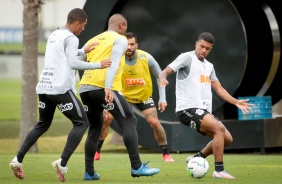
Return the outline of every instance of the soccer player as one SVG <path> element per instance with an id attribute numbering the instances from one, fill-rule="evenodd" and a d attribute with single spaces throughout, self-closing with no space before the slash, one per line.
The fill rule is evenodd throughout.
<path id="1" fill-rule="evenodd" d="M 181 123 L 199 132 L 200 134 L 208 136 L 212 139 L 201 151 L 197 153 L 194 157 L 199 156 L 205 158 L 214 153 L 215 166 L 215 170 L 211 176 L 215 178 L 220 178 L 235 179 L 235 177 L 231 175 L 224 169 L 223 156 L 225 147 L 232 143 L 233 139 L 230 133 L 220 120 L 211 114 L 212 108 L 212 93 L 211 88 L 224 100 L 238 107 L 243 113 L 247 113 L 251 108 L 252 104 L 247 103 L 249 100 L 238 100 L 231 96 L 222 86 L 217 77 L 212 63 L 209 62 L 206 58 L 213 48 L 214 42 L 213 34 L 206 32 L 200 34 L 195 44 L 195 50 L 181 54 L 160 73 L 160 85 L 165 86 L 168 84 L 167 77 L 176 72 L 176 115 Z M 193 157 L 193 156 L 187 158 L 187 162 Z"/>
<path id="2" fill-rule="evenodd" d="M 103 110 L 105 109 L 109 111 L 117 121 L 123 132 L 123 141 L 128 152 L 131 166 L 131 174 L 133 177 L 146 176 L 151 176 L 157 174 L 161 169 L 147 167 L 146 164 L 141 162 L 138 148 L 138 137 L 136 129 L 137 121 L 135 116 L 129 104 L 121 93 L 122 87 L 121 77 L 125 60 L 124 54 L 127 48 L 128 42 L 124 35 L 127 29 L 127 21 L 123 15 L 119 14 L 113 14 L 108 21 L 108 30 L 90 39 L 86 44 L 86 46 L 94 42 L 98 42 L 99 43 L 93 51 L 87 53 L 86 58 L 90 63 L 109 57 L 112 62 L 111 67 L 97 71 L 85 70 L 80 82 L 80 96 L 84 105 L 89 122 L 88 136 L 85 142 L 85 167 L 84 180 L 98 180 L 100 176 L 94 169 L 94 155 L 97 149 L 97 144 L 103 123 Z"/>
<path id="3" fill-rule="evenodd" d="M 96 69 L 108 67 L 111 65 L 111 61 L 106 58 L 101 62 L 92 63 L 88 63 L 77 59 L 77 55 L 83 54 L 92 50 L 97 43 L 90 44 L 82 50 L 78 50 L 79 41 L 76 36 L 79 35 L 87 23 L 87 15 L 82 9 L 76 8 L 69 12 L 66 25 L 55 30 L 50 36 L 47 42 L 45 56 L 45 65 L 41 73 L 39 81 L 36 87 L 36 93 L 38 94 L 39 102 L 39 121 L 28 134 L 24 141 L 15 158 L 9 164 L 15 176 L 20 179 L 24 179 L 23 165 L 22 163 L 25 155 L 32 145 L 37 141 L 39 137 L 47 131 L 51 125 L 56 107 L 72 122 L 73 127 L 68 135 L 67 141 L 64 149 L 61 155 L 61 158 L 53 162 L 52 165 L 56 172 L 58 178 L 63 182 L 68 169 L 67 166 L 68 161 L 80 142 L 84 134 L 88 127 L 88 121 L 82 105 L 76 96 L 75 83 L 75 78 L 76 70 L 92 69 Z"/>
<path id="4" fill-rule="evenodd" d="M 125 55 L 125 62 L 123 70 L 122 79 L 122 92 L 128 102 L 138 108 L 143 114 L 146 120 L 150 125 L 154 132 L 155 139 L 156 139 L 163 153 L 163 158 L 165 162 L 172 162 L 174 161 L 168 151 L 166 135 L 165 131 L 160 122 L 158 118 L 157 111 L 154 101 L 152 97 L 152 84 L 151 73 L 155 76 L 158 82 L 159 74 L 161 72 L 161 68 L 154 58 L 148 53 L 144 51 L 137 49 L 138 47 L 137 35 L 130 32 L 125 34 L 126 38 L 127 36 L 128 44 L 127 49 Z M 101 134 L 98 143 L 98 149 L 95 155 L 94 159 L 99 161 L 100 157 L 100 150 L 106 137 L 107 136 L 110 124 L 114 118 L 109 112 L 104 118 L 104 122 Z M 159 96 L 158 109 L 162 112 L 164 111 L 167 105 L 165 94 L 165 88 L 159 88 Z"/>

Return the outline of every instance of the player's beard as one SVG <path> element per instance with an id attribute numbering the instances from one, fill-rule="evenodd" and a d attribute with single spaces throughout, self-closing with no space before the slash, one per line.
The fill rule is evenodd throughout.
<path id="1" fill-rule="evenodd" d="M 129 58 L 131 58 L 135 53 L 136 52 L 129 49 L 126 51 L 126 56 Z M 129 51 L 131 52 L 128 52 Z"/>

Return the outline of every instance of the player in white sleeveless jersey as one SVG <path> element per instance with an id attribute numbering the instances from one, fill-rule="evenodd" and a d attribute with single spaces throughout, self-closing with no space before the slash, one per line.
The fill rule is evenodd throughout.
<path id="1" fill-rule="evenodd" d="M 230 133 L 219 119 L 214 116 L 211 112 L 212 108 L 212 89 L 216 92 L 219 97 L 228 102 L 235 105 L 245 113 L 252 109 L 249 107 L 254 104 L 247 104 L 248 100 L 238 100 L 231 96 L 221 85 L 217 77 L 212 63 L 208 62 L 206 58 L 212 49 L 214 44 L 214 39 L 213 35 L 205 31 L 204 33 L 200 34 L 195 44 L 195 50 L 181 54 L 160 73 L 160 85 L 165 86 L 168 84 L 167 77 L 176 72 L 176 115 L 181 123 L 197 131 L 203 135 L 209 136 L 212 140 L 199 152 L 194 156 L 199 156 L 204 158 L 214 153 L 215 166 L 215 170 L 212 175 L 215 178 L 219 178 L 236 179 L 224 169 L 223 159 L 224 147 L 225 147 L 232 143 L 233 139 Z M 186 158 L 188 162 L 193 156 Z"/>

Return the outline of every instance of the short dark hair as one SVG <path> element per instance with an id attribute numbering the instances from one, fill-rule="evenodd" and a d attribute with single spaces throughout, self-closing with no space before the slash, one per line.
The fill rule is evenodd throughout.
<path id="1" fill-rule="evenodd" d="M 138 43 L 137 36 L 137 35 L 131 32 L 128 32 L 124 35 L 128 38 L 126 39 L 135 38 L 136 42 L 137 43 Z"/>
<path id="2" fill-rule="evenodd" d="M 214 38 L 212 34 L 208 32 L 203 32 L 205 33 L 201 33 L 198 38 L 198 41 L 203 40 L 209 43 L 214 44 Z"/>
<path id="3" fill-rule="evenodd" d="M 79 8 L 74 8 L 76 9 L 72 9 L 69 13 L 67 19 L 67 23 L 70 24 L 77 21 L 81 22 L 85 22 L 88 17 L 84 10 L 83 10 Z"/>

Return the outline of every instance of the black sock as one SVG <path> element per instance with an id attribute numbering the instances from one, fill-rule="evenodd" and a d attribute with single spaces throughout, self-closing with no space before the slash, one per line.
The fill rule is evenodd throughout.
<path id="1" fill-rule="evenodd" d="M 138 152 L 136 155 L 129 155 L 131 164 L 131 167 L 135 170 L 137 170 L 141 167 L 142 163 L 139 157 L 139 156 Z"/>
<path id="2" fill-rule="evenodd" d="M 168 148 L 167 145 L 160 145 L 160 147 L 163 153 L 163 155 L 168 154 L 169 154 Z"/>
<path id="3" fill-rule="evenodd" d="M 66 167 L 68 161 L 65 157 L 61 156 L 62 160 L 61 161 L 61 165 L 62 167 Z"/>
<path id="4" fill-rule="evenodd" d="M 201 151 L 197 153 L 194 157 L 200 157 L 205 158 L 207 157 L 203 155 Z"/>
<path id="5" fill-rule="evenodd" d="M 215 170 L 218 172 L 220 172 L 224 170 L 224 166 L 223 161 L 219 162 L 215 162 Z"/>
<path id="6" fill-rule="evenodd" d="M 94 168 L 86 168 L 86 171 L 90 176 L 94 176 Z"/>
<path id="7" fill-rule="evenodd" d="M 104 140 L 100 140 L 98 141 L 97 152 L 101 153 L 99 152 L 101 152 L 101 148 L 103 144 Z"/>
<path id="8" fill-rule="evenodd" d="M 20 154 L 18 154 L 17 157 L 18 162 L 21 163 L 23 162 L 23 158 L 25 157 Z"/>

